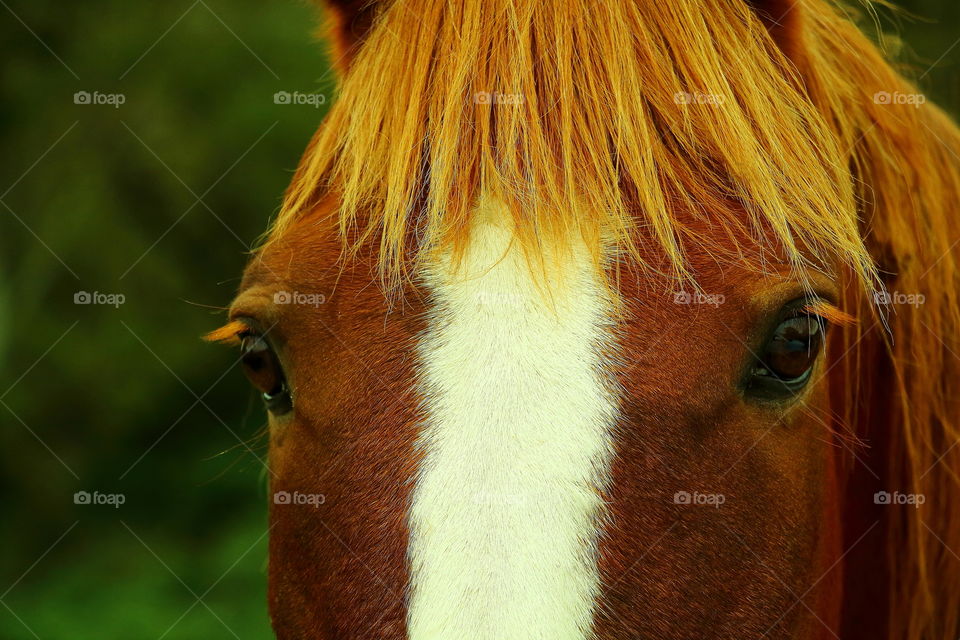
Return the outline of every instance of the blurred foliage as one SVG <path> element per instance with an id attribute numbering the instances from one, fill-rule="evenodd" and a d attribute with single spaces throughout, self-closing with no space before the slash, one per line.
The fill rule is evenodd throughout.
<path id="1" fill-rule="evenodd" d="M 139 5 L 110 0 L 55 4 L 49 0 L 8 0 L 0 32 L 5 50 L 0 115 L 4 157 L 0 188 L 0 398 L 3 522 L 0 564 L 0 638 L 270 638 L 265 602 L 266 528 L 263 413 L 235 365 L 236 353 L 200 343 L 199 336 L 216 326 L 235 289 L 248 252 L 279 205 L 279 197 L 325 108 L 274 103 L 275 91 L 331 94 L 333 80 L 320 44 L 310 38 L 316 16 L 308 4 L 294 1 L 200 0 Z M 911 48 L 902 52 L 926 91 L 957 113 L 960 7 L 946 0 L 914 0 L 900 5 L 932 22 L 883 19 L 883 29 L 898 31 Z M 122 506 L 73 504 L 76 491 L 124 494 Z M 124 295 L 120 306 L 74 304 L 80 291 Z M 122 106 L 75 104 L 75 92 L 124 95 Z"/>
<path id="2" fill-rule="evenodd" d="M 0 116 L 4 154 L 0 216 L 0 329 L 2 442 L 4 526 L 0 538 L 0 592 L 11 611 L 0 610 L 0 638 L 48 638 L 160 638 L 196 638 L 270 638 L 265 602 L 266 502 L 262 411 L 235 364 L 237 354 L 198 339 L 224 319 L 220 309 L 230 301 L 252 244 L 265 229 L 301 152 L 324 111 L 307 105 L 275 104 L 275 91 L 331 94 L 333 82 L 321 45 L 311 38 L 316 12 L 305 3 L 207 0 L 139 5 L 107 0 L 79 3 L 11 2 L 0 28 L 5 51 Z M 73 493 L 80 490 L 125 494 L 123 506 L 74 505 Z M 121 306 L 73 304 L 80 291 L 125 295 Z M 123 105 L 75 104 L 74 93 L 123 94 Z"/>

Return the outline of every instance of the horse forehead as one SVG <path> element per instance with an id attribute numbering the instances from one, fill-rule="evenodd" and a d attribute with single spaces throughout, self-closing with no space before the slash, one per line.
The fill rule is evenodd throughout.
<path id="1" fill-rule="evenodd" d="M 374 242 L 350 259 L 344 259 L 344 245 L 333 214 L 339 203 L 336 199 L 329 199 L 290 226 L 282 235 L 259 250 L 246 265 L 240 291 L 262 284 L 285 285 L 324 286 L 332 291 L 336 284 L 350 290 L 378 286 L 377 253 Z M 689 268 L 699 284 L 712 290 L 753 288 L 764 279 L 783 280 L 791 277 L 783 255 L 779 248 L 762 245 L 745 228 L 690 218 L 681 214 L 679 218 L 693 240 L 689 242 L 685 257 Z M 641 255 L 650 270 L 624 272 L 632 283 L 623 289 L 624 296 L 641 299 L 654 289 L 665 291 L 675 286 L 666 274 L 671 273 L 671 266 L 665 255 L 653 242 L 641 243 Z"/>
<path id="2" fill-rule="evenodd" d="M 360 343 L 383 344 L 403 336 L 401 349 L 411 353 L 416 347 L 416 338 L 447 289 L 436 286 L 438 271 L 449 267 L 435 262 L 417 274 L 416 282 L 402 291 L 399 299 L 390 299 L 378 284 L 374 251 L 343 261 L 343 246 L 334 221 L 328 214 L 338 203 L 331 202 L 294 225 L 256 255 L 246 269 L 242 290 L 264 288 L 272 297 L 274 292 L 305 295 L 320 303 L 281 305 L 279 329 L 289 335 L 292 350 L 313 353 L 293 361 L 310 367 L 322 362 L 321 352 L 329 342 L 346 343 L 355 350 Z M 753 316 L 757 314 L 756 298 L 780 299 L 784 288 L 797 289 L 788 269 L 777 269 L 777 260 L 771 260 L 766 275 L 705 252 L 691 252 L 690 261 L 699 289 L 670 280 L 663 257 L 650 251 L 650 263 L 655 269 L 646 271 L 628 266 L 616 274 L 608 270 L 609 283 L 622 308 L 616 315 L 618 345 L 634 360 L 657 361 L 656 368 L 632 370 L 637 392 L 647 388 L 655 394 L 671 370 L 684 357 L 677 346 L 691 340 L 727 342 L 746 335 Z M 475 272 L 458 288 L 471 287 L 469 304 L 506 307 L 532 301 L 540 295 L 559 300 L 554 279 L 532 284 L 519 253 L 508 261 L 513 268 L 497 272 L 511 275 L 499 278 L 477 277 L 500 259 L 512 241 L 508 226 L 500 223 L 479 234 L 465 258 L 464 270 Z M 719 241 L 731 231 L 703 224 L 697 231 L 704 238 Z M 673 379 L 672 388 L 679 390 L 698 383 L 696 378 Z M 559 277 L 570 286 L 571 274 Z M 423 286 L 432 277 L 434 286 Z"/>

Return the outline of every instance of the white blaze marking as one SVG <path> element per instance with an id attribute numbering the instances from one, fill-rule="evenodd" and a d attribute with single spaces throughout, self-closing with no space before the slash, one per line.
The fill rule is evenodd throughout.
<path id="1" fill-rule="evenodd" d="M 592 619 L 599 588 L 595 549 L 604 507 L 599 491 L 606 486 L 612 454 L 611 433 L 616 417 L 615 398 L 603 354 L 610 352 L 610 306 L 585 246 L 574 247 L 553 269 L 556 280 L 548 283 L 549 297 L 538 288 L 507 224 L 508 216 L 495 205 L 484 204 L 484 221 L 476 225 L 460 271 L 454 273 L 447 263 L 436 266 L 426 278 L 435 304 L 420 350 L 419 380 L 426 418 L 417 443 L 421 458 L 409 514 L 411 581 L 407 631 L 411 640 L 572 640 L 592 637 Z"/>

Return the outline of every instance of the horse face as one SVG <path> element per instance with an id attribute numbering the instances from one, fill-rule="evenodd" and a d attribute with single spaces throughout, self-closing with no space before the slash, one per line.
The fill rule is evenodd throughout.
<path id="1" fill-rule="evenodd" d="M 827 372 L 830 366 L 814 309 L 837 298 L 836 282 L 816 274 L 806 286 L 771 268 L 766 274 L 707 256 L 691 257 L 699 291 L 627 268 L 611 293 L 576 247 L 551 258 L 554 277 L 536 280 L 492 212 L 474 232 L 461 264 L 438 260 L 392 304 L 384 295 L 365 256 L 342 265 L 340 241 L 321 207 L 254 258 L 230 315 L 268 342 L 250 341 L 259 355 L 247 368 L 257 388 L 269 390 L 271 491 L 270 606 L 275 629 L 282 638 L 558 637 L 643 638 L 820 637 L 837 624 L 838 553 Z"/>
<path id="2" fill-rule="evenodd" d="M 657 2 L 392 2 L 329 0 L 331 41 L 340 90 L 297 170 L 267 244 L 250 265 L 229 325 L 211 337 L 242 336 L 245 369 L 270 411 L 271 518 L 270 603 L 274 626 L 282 638 L 502 638 L 957 637 L 960 621 L 959 521 L 947 507 L 957 502 L 958 277 L 955 225 L 960 131 L 932 105 L 899 104 L 891 96 L 921 97 L 835 3 L 819 0 Z M 880 282 L 925 304 L 887 314 L 877 308 Z M 862 321 L 855 329 L 838 331 L 850 318 L 830 305 L 840 294 Z M 659 275 L 684 264 L 698 289 Z M 891 491 L 915 500 L 909 507 L 882 501 Z M 378 284 L 392 284 L 413 276 L 387 298 Z M 781 269 L 785 265 L 818 265 L 821 273 Z"/>

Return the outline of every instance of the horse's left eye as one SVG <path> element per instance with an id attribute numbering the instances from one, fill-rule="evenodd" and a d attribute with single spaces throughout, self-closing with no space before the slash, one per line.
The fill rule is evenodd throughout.
<path id="1" fill-rule="evenodd" d="M 261 393 L 268 410 L 273 414 L 278 416 L 289 412 L 292 408 L 292 401 L 284 374 L 279 359 L 267 341 L 263 336 L 251 333 L 242 337 L 242 365 L 245 373 L 255 388 Z"/>
<path id="2" fill-rule="evenodd" d="M 748 383 L 748 392 L 768 398 L 787 398 L 800 392 L 810 379 L 812 369 L 822 349 L 824 336 L 825 321 L 817 315 L 802 314 L 784 320 L 777 326 L 772 335 L 765 344 L 759 360 L 753 366 Z"/>

